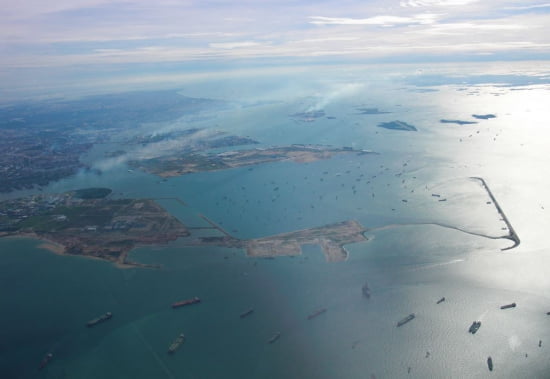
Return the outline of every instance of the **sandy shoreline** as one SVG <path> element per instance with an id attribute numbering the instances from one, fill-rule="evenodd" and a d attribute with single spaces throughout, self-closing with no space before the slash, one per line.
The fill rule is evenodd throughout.
<path id="1" fill-rule="evenodd" d="M 66 248 L 62 245 L 54 241 L 39 236 L 33 233 L 25 233 L 25 234 L 5 236 L 1 238 L 18 239 L 27 239 L 42 242 L 36 247 L 58 255 L 65 256 L 69 256 L 96 260 L 113 264 L 119 269 L 142 268 L 161 268 L 154 265 L 144 264 L 137 262 L 123 262 L 111 260 L 108 260 L 104 258 L 91 255 L 78 255 L 66 253 Z M 123 257 L 126 258 L 126 253 Z"/>

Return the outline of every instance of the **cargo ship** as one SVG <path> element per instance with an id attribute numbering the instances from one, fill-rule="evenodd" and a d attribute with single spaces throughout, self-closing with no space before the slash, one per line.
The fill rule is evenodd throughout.
<path id="1" fill-rule="evenodd" d="M 309 315 L 308 315 L 307 319 L 310 320 L 326 312 L 327 310 L 326 308 L 322 308 L 320 309 Z"/>
<path id="2" fill-rule="evenodd" d="M 269 344 L 271 344 L 277 341 L 280 337 L 281 333 L 279 332 L 275 333 L 268 341 Z"/>
<path id="3" fill-rule="evenodd" d="M 173 354 L 180 346 L 185 340 L 185 336 L 182 332 L 172 343 L 169 347 L 168 352 L 169 354 Z"/>
<path id="4" fill-rule="evenodd" d="M 445 297 L 442 297 L 442 298 L 438 300 L 436 304 L 439 304 L 445 301 L 446 300 Z"/>
<path id="5" fill-rule="evenodd" d="M 493 371 L 493 362 L 491 357 L 488 357 L 487 362 L 489 371 Z"/>
<path id="6" fill-rule="evenodd" d="M 39 368 L 39 370 L 43 369 L 51 360 L 53 358 L 53 354 L 52 353 L 48 353 L 42 360 L 40 363 Z"/>
<path id="7" fill-rule="evenodd" d="M 401 320 L 397 323 L 397 327 L 399 327 L 409 322 L 415 318 L 415 314 L 413 313 L 411 313 L 411 314 L 407 316 Z"/>
<path id="8" fill-rule="evenodd" d="M 244 318 L 250 315 L 255 311 L 253 310 L 255 309 L 251 308 L 249 309 L 244 312 L 240 314 L 240 318 Z"/>
<path id="9" fill-rule="evenodd" d="M 171 306 L 171 307 L 175 309 L 180 307 L 189 305 L 196 304 L 201 302 L 200 298 L 196 297 L 193 298 L 173 303 Z"/>
<path id="10" fill-rule="evenodd" d="M 365 298 L 369 299 L 371 296 L 371 292 L 367 282 L 366 281 L 362 288 L 362 293 Z"/>
<path id="11" fill-rule="evenodd" d="M 106 321 L 112 318 L 112 316 L 113 316 L 111 312 L 108 312 L 103 315 L 90 321 L 86 324 L 88 328 L 89 327 L 92 327 L 98 324 Z"/>
<path id="12" fill-rule="evenodd" d="M 504 305 L 499 308 L 503 310 L 504 309 L 514 308 L 516 307 L 516 303 L 515 302 L 513 303 Z"/>
<path id="13" fill-rule="evenodd" d="M 475 334 L 479 329 L 481 325 L 481 322 L 479 321 L 474 321 L 470 327 L 469 330 L 470 333 Z"/>

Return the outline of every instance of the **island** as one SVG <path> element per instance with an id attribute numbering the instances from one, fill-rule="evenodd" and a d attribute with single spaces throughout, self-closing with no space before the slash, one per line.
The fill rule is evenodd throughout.
<path id="1" fill-rule="evenodd" d="M 217 153 L 195 152 L 184 153 L 139 160 L 132 160 L 127 163 L 132 167 L 165 178 L 206 171 L 215 171 L 279 161 L 289 160 L 302 163 L 332 158 L 335 154 L 352 153 L 361 155 L 373 153 L 366 150 L 355 150 L 350 147 L 336 148 L 328 146 L 295 144 L 289 146 L 227 151 Z"/>
<path id="2" fill-rule="evenodd" d="M 481 119 L 485 120 L 489 119 L 496 118 L 496 115 L 492 114 L 484 114 L 482 115 L 474 114 L 471 116 L 477 119 Z"/>
<path id="3" fill-rule="evenodd" d="M 392 112 L 382 111 L 381 111 L 377 108 L 357 108 L 358 114 L 363 115 L 372 115 L 387 114 Z"/>
<path id="4" fill-rule="evenodd" d="M 396 120 L 397 121 L 386 122 L 382 122 L 377 125 L 379 127 L 393 130 L 408 131 L 417 131 L 416 127 L 405 122 Z"/>
<path id="5" fill-rule="evenodd" d="M 101 188 L 91 188 L 59 194 L 39 195 L 0 202 L 0 237 L 17 236 L 36 238 L 47 241 L 41 246 L 57 253 L 93 257 L 110 261 L 122 266 L 144 266 L 127 260 L 128 251 L 139 245 L 163 244 L 189 235 L 188 229 L 152 199 L 116 199 L 108 197 L 112 190 Z"/>
<path id="6" fill-rule="evenodd" d="M 451 123 L 461 125 L 477 124 L 477 122 L 475 121 L 470 121 L 456 120 L 442 119 L 441 118 L 440 123 Z"/>

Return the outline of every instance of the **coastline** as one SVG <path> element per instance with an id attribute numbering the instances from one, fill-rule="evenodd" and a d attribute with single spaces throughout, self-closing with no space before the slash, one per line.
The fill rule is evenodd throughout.
<path id="1" fill-rule="evenodd" d="M 80 258 L 96 260 L 109 263 L 120 269 L 141 268 L 149 268 L 160 269 L 161 265 L 147 264 L 131 261 L 126 261 L 128 252 L 121 254 L 122 260 L 111 260 L 96 256 L 90 255 L 84 255 L 70 254 L 66 252 L 66 247 L 53 240 L 39 236 L 34 233 L 23 233 L 18 235 L 9 235 L 1 236 L 0 238 L 33 240 L 39 242 L 36 248 L 47 251 L 56 255 L 63 256 L 68 256 Z"/>

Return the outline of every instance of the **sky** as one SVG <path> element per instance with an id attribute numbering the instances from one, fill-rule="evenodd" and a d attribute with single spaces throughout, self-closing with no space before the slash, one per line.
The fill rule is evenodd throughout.
<path id="1" fill-rule="evenodd" d="M 445 60 L 525 60 L 550 58 L 550 2 L 522 0 L 321 0 L 317 1 L 293 0 L 118 0 L 0 0 L 0 80 L 12 87 L 47 76 L 60 79 L 63 72 L 78 72 L 84 77 L 93 76 L 94 70 L 141 68 L 161 64 L 181 64 L 186 67 L 232 64 L 242 61 L 253 62 L 347 62 L 395 62 Z"/>

